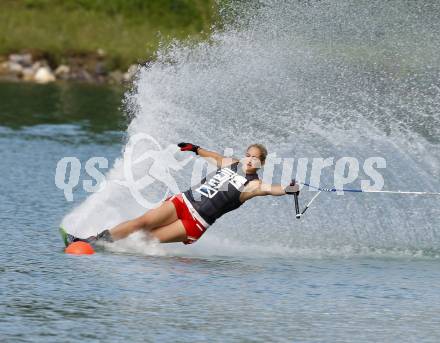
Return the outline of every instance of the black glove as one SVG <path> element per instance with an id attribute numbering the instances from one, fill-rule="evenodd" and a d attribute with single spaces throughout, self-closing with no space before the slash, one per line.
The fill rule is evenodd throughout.
<path id="1" fill-rule="evenodd" d="M 287 186 L 284 189 L 284 190 L 286 193 L 287 194 L 291 194 L 291 195 L 295 194 L 299 194 L 299 185 L 300 184 L 296 183 L 295 179 L 292 179 L 291 183 Z"/>
<path id="2" fill-rule="evenodd" d="M 182 142 L 178 144 L 177 144 L 181 151 L 192 151 L 197 155 L 198 155 L 198 151 L 197 151 L 200 146 L 189 143 Z"/>

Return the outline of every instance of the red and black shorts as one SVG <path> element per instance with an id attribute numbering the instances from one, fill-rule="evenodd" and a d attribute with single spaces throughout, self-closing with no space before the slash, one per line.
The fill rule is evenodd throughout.
<path id="1" fill-rule="evenodd" d="M 186 231 L 187 239 L 183 244 L 191 244 L 197 241 L 203 234 L 209 226 L 201 216 L 197 212 L 192 206 L 191 204 L 182 193 L 169 197 L 165 200 L 172 202 L 176 208 L 177 216 L 182 222 Z"/>

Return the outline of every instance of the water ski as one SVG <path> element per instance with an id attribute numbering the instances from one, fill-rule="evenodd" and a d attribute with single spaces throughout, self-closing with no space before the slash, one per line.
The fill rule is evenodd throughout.
<path id="1" fill-rule="evenodd" d="M 60 227 L 59 230 L 60 234 L 64 244 L 65 244 L 65 248 L 66 247 L 69 245 L 68 234 L 64 228 L 62 227 Z"/>
<path id="2" fill-rule="evenodd" d="M 66 248 L 64 250 L 66 254 L 83 255 L 87 255 L 94 254 L 95 252 L 93 248 L 89 243 L 81 241 L 76 241 L 70 242 L 69 237 L 69 235 L 66 230 L 62 227 L 60 227 L 59 230 L 61 237 Z"/>

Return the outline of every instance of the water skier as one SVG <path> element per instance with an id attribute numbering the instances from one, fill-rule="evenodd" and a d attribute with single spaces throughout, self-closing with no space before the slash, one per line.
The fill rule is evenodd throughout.
<path id="1" fill-rule="evenodd" d="M 280 196 L 299 192 L 299 186 L 293 181 L 287 186 L 265 184 L 259 179 L 257 172 L 265 163 L 267 152 L 266 148 L 260 144 L 252 144 L 246 150 L 245 157 L 240 160 L 223 156 L 215 152 L 209 151 L 190 143 L 179 143 L 178 145 L 181 151 L 191 151 L 213 163 L 218 167 L 216 172 L 202 179 L 200 183 L 184 192 L 172 196 L 165 200 L 159 207 L 149 210 L 144 214 L 132 220 L 126 221 L 109 230 L 105 230 L 97 235 L 84 239 L 78 238 L 66 233 L 67 244 L 76 241 L 85 241 L 89 243 L 100 241 L 113 242 L 125 238 L 135 232 L 142 230 L 162 243 L 181 242 L 185 244 L 191 244 L 198 240 L 211 225 L 224 214 L 238 208 L 245 202 L 257 196 Z"/>

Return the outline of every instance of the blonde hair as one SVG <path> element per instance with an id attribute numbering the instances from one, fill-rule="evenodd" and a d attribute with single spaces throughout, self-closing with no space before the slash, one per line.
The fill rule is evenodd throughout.
<path id="1" fill-rule="evenodd" d="M 257 144 L 253 144 L 249 145 L 247 149 L 245 150 L 247 151 L 251 148 L 253 147 L 259 149 L 260 153 L 260 160 L 263 164 L 265 161 L 268 153 L 266 147 L 264 145 L 255 143 Z"/>

